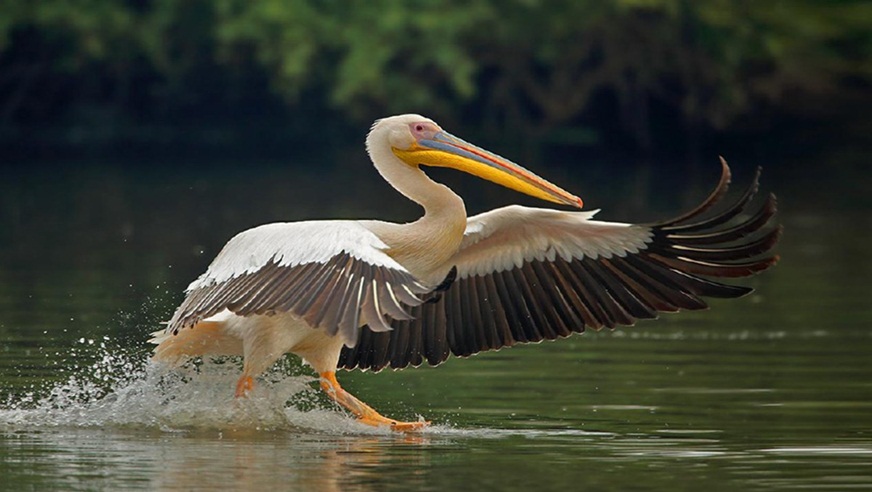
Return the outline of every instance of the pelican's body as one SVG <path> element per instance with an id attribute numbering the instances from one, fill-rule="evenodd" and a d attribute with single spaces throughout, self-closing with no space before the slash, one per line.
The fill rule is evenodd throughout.
<path id="1" fill-rule="evenodd" d="M 754 217 L 731 226 L 724 226 L 748 204 L 754 188 L 730 210 L 705 221 L 687 224 L 720 199 L 730 178 L 726 164 L 719 188 L 696 210 L 672 221 L 653 225 L 634 225 L 593 221 L 591 213 L 509 206 L 468 218 L 462 199 L 445 186 L 431 180 L 419 167 L 425 165 L 456 168 L 539 198 L 580 208 L 582 200 L 515 164 L 446 133 L 433 122 L 419 115 L 403 115 L 377 121 L 367 138 L 367 149 L 377 170 L 395 189 L 424 208 L 424 215 L 414 223 L 398 224 L 379 221 L 315 221 L 269 224 L 245 231 L 230 240 L 205 273 L 188 287 L 188 295 L 163 332 L 155 333 L 155 359 L 176 363 L 195 355 L 243 355 L 244 367 L 235 392 L 240 397 L 252 390 L 255 378 L 286 353 L 297 354 L 319 373 L 323 390 L 367 424 L 411 431 L 425 422 L 404 423 L 385 418 L 343 390 L 335 379 L 336 367 L 371 369 L 441 363 L 451 353 L 462 356 L 523 342 L 559 338 L 584 329 L 633 323 L 637 318 L 655 318 L 657 311 L 704 308 L 699 296 L 738 297 L 751 289 L 721 284 L 702 278 L 746 276 L 774 264 L 776 257 L 759 257 L 771 249 L 778 237 L 778 228 L 755 240 L 741 239 L 765 227 L 775 210 L 772 198 Z"/>

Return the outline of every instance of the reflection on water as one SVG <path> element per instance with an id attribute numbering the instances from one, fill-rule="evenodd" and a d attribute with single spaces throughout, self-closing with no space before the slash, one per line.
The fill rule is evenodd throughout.
<path id="1" fill-rule="evenodd" d="M 868 196 L 838 164 L 817 175 L 813 168 L 766 168 L 764 183 L 779 193 L 785 231 L 779 267 L 751 281 L 758 292 L 739 301 L 715 302 L 711 311 L 683 313 L 611 333 L 598 333 L 450 361 L 437 369 L 341 374 L 345 386 L 384 413 L 404 419 L 426 418 L 436 425 L 417 435 L 395 435 L 359 425 L 317 393 L 310 372 L 289 358 L 271 372 L 248 401 L 231 398 L 239 367 L 231 360 L 169 372 L 147 364 L 147 334 L 169 316 L 183 289 L 234 232 L 267 221 L 335 217 L 413 218 L 417 211 L 392 194 L 365 163 L 297 171 L 273 165 L 181 168 L 169 165 L 132 168 L 89 163 L 22 170 L 0 184 L 0 475 L 11 488 L 143 489 L 256 488 L 347 490 L 494 488 L 505 489 L 653 488 L 816 489 L 872 488 L 872 312 L 865 283 L 872 273 L 868 255 L 872 224 Z M 628 183 L 627 174 L 598 167 L 584 177 L 550 177 L 604 210 L 603 219 L 653 221 L 699 199 L 718 174 L 713 164 L 709 178 L 672 177 L 688 186 L 679 195 L 663 177 Z M 462 178 L 451 183 L 467 197 L 471 212 L 516 200 L 516 195 Z M 735 166 L 735 181 L 750 177 L 750 167 Z"/>
<path id="2" fill-rule="evenodd" d="M 483 430 L 461 431 L 437 428 L 422 435 L 401 436 L 331 435 L 303 431 L 287 432 L 191 432 L 180 435 L 123 429 L 63 428 L 40 432 L 21 432 L 5 434 L 3 476 L 22 487 L 81 489 L 134 487 L 156 490 L 227 488 L 249 490 L 261 487 L 326 490 L 442 489 L 465 486 L 490 486 L 502 489 L 600 487 L 623 489 L 638 487 L 642 479 L 646 488 L 661 489 L 680 480 L 681 486 L 692 487 L 716 484 L 718 488 L 777 488 L 788 490 L 811 487 L 831 490 L 846 487 L 868 487 L 872 479 L 867 467 L 872 454 L 870 443 L 837 443 L 826 447 L 736 448 L 705 431 L 690 435 L 588 433 L 577 431 Z"/>

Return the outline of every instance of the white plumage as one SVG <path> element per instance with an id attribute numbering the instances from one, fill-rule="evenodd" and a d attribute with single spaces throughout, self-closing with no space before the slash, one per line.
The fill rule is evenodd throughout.
<path id="1" fill-rule="evenodd" d="M 242 275 L 255 272 L 271 262 L 280 266 L 291 267 L 307 263 L 325 263 L 337 254 L 345 252 L 355 258 L 375 266 L 382 266 L 399 270 L 406 270 L 386 253 L 387 245 L 373 233 L 358 222 L 335 220 L 331 221 L 309 221 L 290 223 L 275 223 L 263 225 L 241 232 L 232 238 L 219 253 L 203 275 L 189 285 L 186 291 L 191 291 L 228 280 Z"/>
<path id="2" fill-rule="evenodd" d="M 600 257 L 624 256 L 629 253 L 637 253 L 651 241 L 652 231 L 647 227 L 590 220 L 599 210 L 587 212 L 569 212 L 512 205 L 483 213 L 470 218 L 460 248 L 450 262 L 457 267 L 459 278 L 475 275 L 483 275 L 519 267 L 533 260 L 552 261 L 558 256 L 567 261 L 586 257 L 594 260 Z"/>

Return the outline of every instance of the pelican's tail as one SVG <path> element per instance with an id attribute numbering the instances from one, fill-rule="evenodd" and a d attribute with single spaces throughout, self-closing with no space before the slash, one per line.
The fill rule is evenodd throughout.
<path id="1" fill-rule="evenodd" d="M 157 345 L 154 350 L 153 360 L 173 365 L 182 364 L 187 358 L 203 356 L 243 355 L 242 340 L 226 333 L 224 321 L 201 321 L 192 327 L 180 331 L 176 334 L 163 330 L 151 333 L 152 338 L 147 341 Z"/>

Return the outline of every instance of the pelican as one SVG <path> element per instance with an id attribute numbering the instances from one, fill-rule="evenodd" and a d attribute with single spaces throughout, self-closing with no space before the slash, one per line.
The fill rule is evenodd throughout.
<path id="1" fill-rule="evenodd" d="M 736 202 L 717 213 L 707 213 L 726 194 L 731 172 L 723 158 L 721 180 L 708 198 L 692 211 L 665 222 L 639 225 L 592 220 L 596 211 L 568 211 L 511 205 L 468 218 L 463 200 L 446 186 L 431 180 L 421 166 L 454 168 L 543 200 L 579 209 L 583 200 L 511 161 L 453 136 L 427 117 L 409 114 L 376 120 L 366 138 L 366 149 L 377 171 L 397 191 L 423 208 L 423 217 L 406 225 L 373 220 L 337 220 L 266 224 L 240 233 L 229 241 L 201 276 L 187 287 L 186 297 L 164 330 L 152 334 L 156 360 L 177 365 L 192 357 L 241 354 L 244 365 L 234 393 L 242 398 L 254 390 L 255 378 L 287 353 L 297 354 L 318 373 L 323 391 L 363 423 L 403 431 L 417 430 L 429 422 L 402 422 L 385 417 L 343 389 L 335 377 L 337 369 L 375 370 L 443 363 L 451 354 L 461 357 L 517 344 L 562 338 L 591 329 L 633 324 L 638 319 L 655 318 L 658 313 L 708 308 L 702 297 L 735 298 L 751 292 L 750 288 L 721 283 L 713 279 L 746 277 L 774 265 L 778 258 L 771 253 L 782 228 L 769 225 L 776 211 L 773 194 L 753 213 L 745 212 L 758 187 L 759 171 L 750 187 Z"/>

